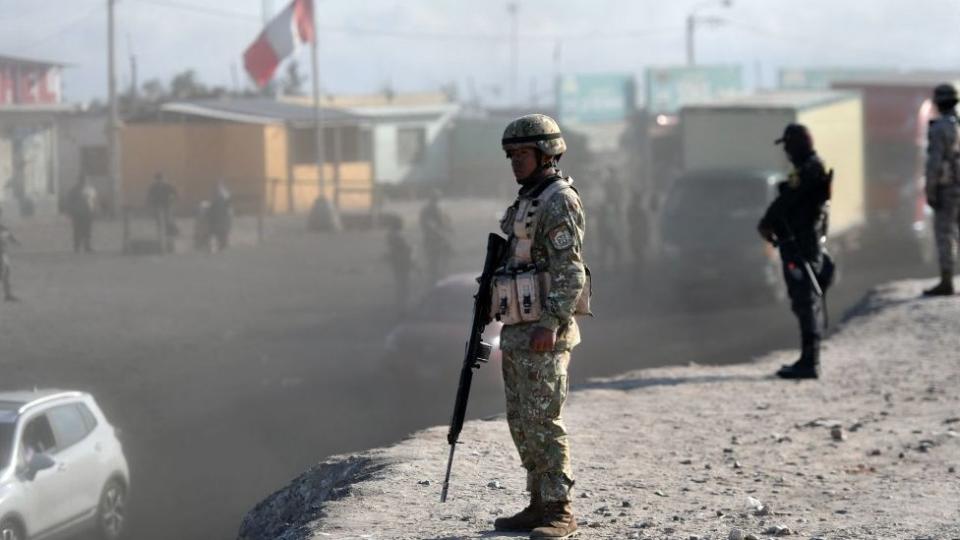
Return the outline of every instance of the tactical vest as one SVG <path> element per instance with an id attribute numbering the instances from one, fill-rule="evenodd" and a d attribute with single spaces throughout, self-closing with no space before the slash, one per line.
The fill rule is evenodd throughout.
<path id="1" fill-rule="evenodd" d="M 939 185 L 956 185 L 960 184 L 960 125 L 956 116 L 951 115 L 942 119 L 949 121 L 953 130 L 953 137 L 943 162 L 940 166 L 939 178 L 937 180 Z"/>
<path id="2" fill-rule="evenodd" d="M 544 304 L 549 292 L 551 279 L 549 273 L 537 268 L 532 256 L 532 249 L 542 213 L 553 196 L 564 190 L 574 190 L 571 179 L 561 178 L 550 184 L 534 197 L 519 197 L 512 215 L 508 212 L 501 224 L 502 229 L 509 232 L 509 245 L 513 248 L 504 265 L 495 273 L 492 285 L 492 300 L 491 313 L 505 325 L 536 322 L 543 318 Z M 585 267 L 586 281 L 577 303 L 574 315 L 591 315 L 590 304 L 592 289 L 589 269 Z"/>

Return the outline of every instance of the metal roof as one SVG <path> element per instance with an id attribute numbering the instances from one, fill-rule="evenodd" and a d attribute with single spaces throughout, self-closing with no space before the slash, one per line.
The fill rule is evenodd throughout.
<path id="1" fill-rule="evenodd" d="M 0 54 L 0 62 L 10 62 L 35 65 L 63 67 L 69 65 L 62 62 L 42 59 L 22 57 L 4 54 Z"/>
<path id="2" fill-rule="evenodd" d="M 0 105 L 0 113 L 9 113 L 32 114 L 43 113 L 51 114 L 67 113 L 79 111 L 79 106 L 74 104 L 64 103 L 55 103 L 53 104 L 6 104 Z"/>
<path id="3" fill-rule="evenodd" d="M 796 110 L 803 110 L 858 97 L 856 92 L 833 90 L 791 90 L 787 91 L 779 91 L 763 92 L 751 95 L 726 98 L 689 105 L 683 109 L 726 109 L 735 110 L 739 109 Z"/>
<path id="4" fill-rule="evenodd" d="M 877 73 L 870 73 L 834 80 L 830 85 L 836 88 L 857 88 L 865 86 L 921 87 L 931 89 L 935 86 L 942 83 L 960 83 L 960 73 L 955 72 L 935 71 L 912 71 Z"/>
<path id="5" fill-rule="evenodd" d="M 286 102 L 265 98 L 242 98 L 236 99 L 203 100 L 172 102 L 164 105 L 160 108 L 164 112 L 228 121 L 261 124 L 283 123 L 306 127 L 312 126 L 314 121 L 314 111 L 312 107 L 297 103 Z M 453 114 L 459 110 L 459 106 L 451 104 L 432 105 L 348 107 L 323 107 L 323 124 L 328 125 L 354 125 L 360 123 L 414 121 L 426 121 Z"/>
<path id="6" fill-rule="evenodd" d="M 161 111 L 235 122 L 262 124 L 285 123 L 313 125 L 313 108 L 262 98 L 242 98 L 240 99 L 214 100 L 199 100 L 168 103 L 162 106 Z M 323 108 L 324 124 L 336 124 L 357 121 L 355 116 L 338 109 Z"/>
<path id="7" fill-rule="evenodd" d="M 455 114 L 461 110 L 460 104 L 446 104 L 410 105 L 388 106 L 371 106 L 349 107 L 341 109 L 359 117 L 376 122 L 381 121 L 393 122 L 402 121 L 427 121 Z"/>

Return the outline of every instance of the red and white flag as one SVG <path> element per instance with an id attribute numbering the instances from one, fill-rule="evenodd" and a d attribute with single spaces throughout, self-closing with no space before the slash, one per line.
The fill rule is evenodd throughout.
<path id="1" fill-rule="evenodd" d="M 315 37 L 315 33 L 312 0 L 293 0 L 290 5 L 270 21 L 254 42 L 244 51 L 244 65 L 251 78 L 261 87 L 265 86 L 270 80 L 279 64 L 302 44 L 312 42 Z"/>

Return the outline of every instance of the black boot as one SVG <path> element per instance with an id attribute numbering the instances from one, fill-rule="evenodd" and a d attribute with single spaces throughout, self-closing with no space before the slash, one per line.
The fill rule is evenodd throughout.
<path id="1" fill-rule="evenodd" d="M 820 370 L 819 355 L 819 341 L 813 340 L 803 344 L 801 356 L 794 364 L 784 366 L 775 374 L 779 377 L 786 379 L 818 379 Z"/>
<path id="2" fill-rule="evenodd" d="M 929 289 L 923 290 L 923 296 L 950 296 L 954 294 L 953 279 L 952 272 L 943 271 L 941 274 L 941 280 L 939 284 Z"/>

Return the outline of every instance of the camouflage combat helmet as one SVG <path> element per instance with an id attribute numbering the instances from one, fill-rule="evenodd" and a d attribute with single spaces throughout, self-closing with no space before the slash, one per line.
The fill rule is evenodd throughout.
<path id="1" fill-rule="evenodd" d="M 938 105 L 942 105 L 953 106 L 957 104 L 958 100 L 958 96 L 957 89 L 951 84 L 946 83 L 938 85 L 934 90 L 933 95 L 934 102 Z"/>
<path id="2" fill-rule="evenodd" d="M 555 120 L 548 116 L 541 114 L 529 114 L 516 119 L 507 126 L 502 137 L 502 149 L 507 151 L 525 147 L 535 148 L 548 156 L 558 156 L 566 151 L 566 145 L 559 126 Z"/>

